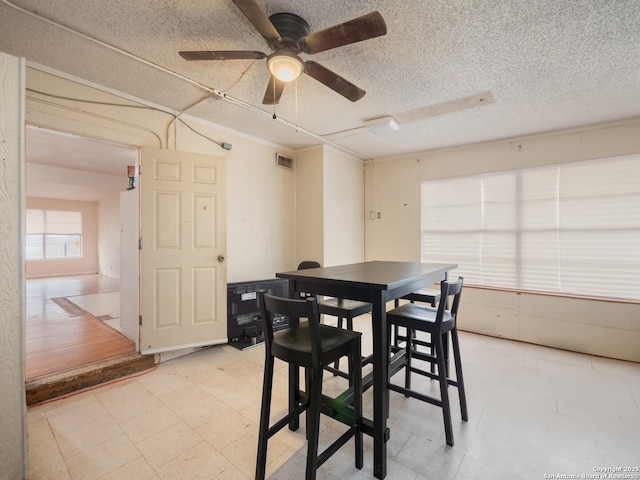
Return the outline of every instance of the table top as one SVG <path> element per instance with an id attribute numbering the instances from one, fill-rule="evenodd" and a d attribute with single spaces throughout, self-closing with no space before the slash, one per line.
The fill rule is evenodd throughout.
<path id="1" fill-rule="evenodd" d="M 362 286 L 370 289 L 387 290 L 393 289 L 408 282 L 415 281 L 432 276 L 436 274 L 442 279 L 447 271 L 457 268 L 457 264 L 409 262 L 384 261 L 371 261 L 359 263 L 277 273 L 276 277 L 299 281 L 312 280 L 317 283 L 336 284 L 347 284 L 351 286 Z"/>

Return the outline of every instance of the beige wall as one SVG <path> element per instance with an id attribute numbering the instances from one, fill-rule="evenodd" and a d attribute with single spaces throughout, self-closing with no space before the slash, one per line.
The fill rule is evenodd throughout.
<path id="1" fill-rule="evenodd" d="M 295 170 L 296 174 L 296 230 L 297 262 L 308 260 L 316 261 L 325 266 L 359 262 L 364 260 L 364 211 L 363 207 L 364 189 L 364 166 L 362 161 L 326 146 L 318 146 L 299 151 L 296 156 Z"/>
<path id="2" fill-rule="evenodd" d="M 262 143 L 224 132 L 210 133 L 234 145 L 232 150 L 228 152 L 217 148 L 215 155 L 227 157 L 227 208 L 228 282 L 235 282 L 273 278 L 276 272 L 293 268 L 295 261 L 294 173 L 275 164 L 276 153 L 292 156 L 291 152 L 272 144 Z M 194 146 L 198 144 L 190 133 L 186 132 L 179 137 L 185 141 L 178 142 L 178 149 L 187 150 L 188 146 L 187 141 Z M 200 141 L 200 149 L 197 153 L 212 153 L 210 144 L 204 145 Z M 204 123 L 197 128 L 206 128 Z"/>
<path id="3" fill-rule="evenodd" d="M 98 273 L 98 208 L 96 202 L 84 202 L 36 198 L 29 197 L 26 201 L 26 208 L 57 210 L 78 211 L 82 212 L 82 258 L 76 259 L 55 259 L 31 260 L 26 262 L 26 278 L 48 277 L 57 276 Z"/>
<path id="4" fill-rule="evenodd" d="M 381 213 L 381 219 L 366 220 L 366 260 L 380 259 L 420 261 L 420 180 L 459 176 L 639 153 L 640 149 L 640 120 L 611 125 L 605 125 L 582 130 L 527 137 L 432 152 L 375 162 L 366 167 L 366 209 Z M 460 327 L 471 331 L 598 355 L 640 362 L 640 304 L 630 304 L 472 288 L 466 288 L 461 308 Z"/>
<path id="5" fill-rule="evenodd" d="M 323 224 L 324 250 L 323 265 L 328 266 L 360 262 L 364 260 L 364 165 L 362 161 L 354 158 L 328 147 L 324 147 L 323 178 Z"/>
<path id="6" fill-rule="evenodd" d="M 297 256 L 296 265 L 302 261 L 316 261 L 320 264 L 324 264 L 324 250 L 323 227 L 324 210 L 323 195 L 323 162 L 324 152 L 322 146 L 301 150 L 297 153 L 295 162 L 296 192 L 295 198 L 296 208 L 296 244 Z"/>

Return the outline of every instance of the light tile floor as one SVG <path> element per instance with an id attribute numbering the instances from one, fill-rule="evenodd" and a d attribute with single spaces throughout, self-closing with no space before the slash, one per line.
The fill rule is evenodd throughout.
<path id="1" fill-rule="evenodd" d="M 638 467 L 640 463 L 640 364 L 607 359 L 461 332 L 462 353 L 469 408 L 469 422 L 461 423 L 455 388 L 451 388 L 455 447 L 445 445 L 441 411 L 435 407 L 392 392 L 389 425 L 392 434 L 388 444 L 388 480 L 428 480 L 586 478 L 598 468 Z M 262 345 L 242 352 L 229 346 L 217 346 L 166 362 L 150 373 L 29 409 L 29 479 L 112 480 L 180 479 L 240 480 L 253 478 L 256 450 L 264 350 Z M 271 479 L 300 479 L 304 477 L 305 443 L 303 426 L 298 432 L 281 431 L 270 440 L 267 472 Z M 372 479 L 372 440 L 365 436 L 365 467 L 358 471 L 354 466 L 352 440 L 319 469 L 318 479 Z M 280 363 L 274 388 L 274 415 L 286 411 L 286 367 Z M 341 431 L 342 426 L 323 418 L 321 440 L 324 445 Z M 367 316 L 356 319 L 356 328 L 364 332 L 363 349 L 370 345 Z M 344 380 L 330 376 L 325 380 L 327 389 L 338 389 Z M 365 393 L 365 413 L 371 413 L 371 392 Z M 420 381 L 425 389 L 436 388 L 426 380 Z"/>

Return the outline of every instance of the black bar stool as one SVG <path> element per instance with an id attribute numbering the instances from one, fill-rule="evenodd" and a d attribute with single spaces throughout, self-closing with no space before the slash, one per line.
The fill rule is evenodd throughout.
<path id="1" fill-rule="evenodd" d="M 353 330 L 353 319 L 359 316 L 372 311 L 373 307 L 371 303 L 339 298 L 329 298 L 318 302 L 318 305 L 320 314 L 330 315 L 337 317 L 337 327 L 344 328 L 344 322 L 346 319 L 347 330 Z M 349 378 L 349 374 L 339 370 L 339 360 L 331 367 L 324 368 L 335 375 L 339 375 L 345 378 Z M 321 266 L 318 262 L 312 261 L 303 261 L 298 266 L 298 270 L 314 268 L 320 268 Z M 363 358 L 363 366 L 372 362 L 372 356 Z"/>
<path id="2" fill-rule="evenodd" d="M 255 480 L 264 480 L 266 467 L 268 439 L 289 423 L 291 429 L 297 429 L 297 420 L 300 414 L 306 411 L 307 447 L 306 480 L 314 480 L 318 468 L 351 438 L 355 438 L 355 467 L 361 469 L 363 465 L 362 396 L 361 333 L 320 324 L 320 317 L 317 301 L 313 296 L 305 300 L 281 298 L 260 291 L 258 295 L 265 340 L 265 363 Z M 289 364 L 289 372 L 300 367 L 305 368 L 305 391 L 300 391 L 298 385 L 290 385 L 290 412 L 270 427 L 270 413 L 275 357 Z M 335 400 L 322 395 L 323 368 L 344 356 L 348 356 L 351 388 L 353 402 L 346 400 L 344 395 Z M 349 429 L 336 440 L 322 453 L 318 454 L 320 413 L 325 413 L 348 425 Z M 272 319 L 275 314 L 287 315 L 290 324 L 287 328 L 274 333 Z M 300 322 L 299 318 L 307 318 L 306 322 Z"/>
<path id="3" fill-rule="evenodd" d="M 463 278 L 459 277 L 456 282 L 441 281 L 441 300 L 437 308 L 411 303 L 406 304 L 387 312 L 387 318 L 389 335 L 392 327 L 401 326 L 407 328 L 406 342 L 402 351 L 404 355 L 405 379 L 404 387 L 391 383 L 390 377 L 388 388 L 392 390 L 443 408 L 443 415 L 446 441 L 448 445 L 453 446 L 454 442 L 452 429 L 448 385 L 458 387 L 462 421 L 468 421 L 468 416 L 458 336 L 456 323 L 463 283 Z M 411 373 L 416 373 L 439 381 L 440 387 L 440 399 L 420 393 L 411 388 Z M 414 348 L 413 332 L 422 331 L 431 334 L 431 342 L 435 348 L 435 353 L 425 353 Z M 448 341 L 448 333 L 451 333 L 454 357 L 456 376 L 455 380 L 448 377 L 447 354 L 444 343 Z M 426 371 L 415 367 L 412 363 L 413 358 L 425 361 L 436 366 L 437 373 Z M 448 297 L 453 297 L 452 310 L 447 310 Z"/>

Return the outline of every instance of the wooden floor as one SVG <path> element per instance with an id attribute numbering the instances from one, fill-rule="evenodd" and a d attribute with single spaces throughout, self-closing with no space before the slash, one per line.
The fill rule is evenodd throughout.
<path id="1" fill-rule="evenodd" d="M 117 291 L 119 287 L 119 280 L 98 275 L 77 276 L 36 279 L 26 280 L 26 381 L 46 375 L 56 374 L 97 362 L 135 352 L 135 343 L 128 338 L 80 309 L 73 309 L 73 304 L 64 301 L 65 297 Z"/>

